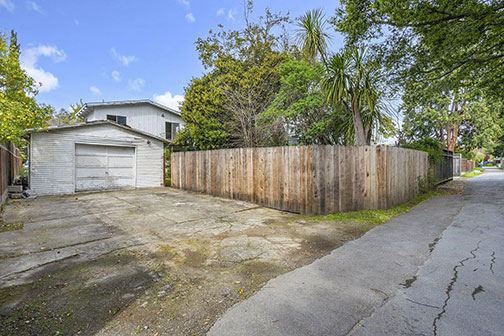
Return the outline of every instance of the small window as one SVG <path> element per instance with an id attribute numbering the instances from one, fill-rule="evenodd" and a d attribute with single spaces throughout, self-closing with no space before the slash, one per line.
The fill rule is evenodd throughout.
<path id="1" fill-rule="evenodd" d="M 175 137 L 179 129 L 179 123 L 175 123 L 167 122 L 165 124 L 165 138 L 168 140 L 173 140 Z"/>
<path id="2" fill-rule="evenodd" d="M 107 115 L 107 120 L 113 121 L 117 123 L 122 125 L 126 125 L 127 123 L 127 118 L 124 116 L 111 115 Z"/>

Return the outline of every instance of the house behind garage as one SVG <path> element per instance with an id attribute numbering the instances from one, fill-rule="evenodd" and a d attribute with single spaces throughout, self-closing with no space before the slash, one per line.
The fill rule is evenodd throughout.
<path id="1" fill-rule="evenodd" d="M 122 189 L 144 187 L 155 187 L 164 185 L 164 147 L 169 141 L 164 138 L 111 121 L 105 120 L 98 120 L 79 124 L 50 127 L 45 130 L 30 130 L 29 162 L 30 188 L 33 195 L 63 194 L 84 191 Z"/>
<path id="2" fill-rule="evenodd" d="M 168 107 L 147 99 L 145 100 L 130 100 L 102 102 L 89 102 L 85 104 L 77 114 L 87 122 L 101 120 L 108 120 L 113 121 L 122 125 L 126 125 L 138 130 L 172 141 L 179 130 L 184 125 L 179 112 Z"/>

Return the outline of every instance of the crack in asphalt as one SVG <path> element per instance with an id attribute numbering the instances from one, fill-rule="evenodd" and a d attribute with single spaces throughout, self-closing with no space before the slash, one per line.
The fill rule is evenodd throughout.
<path id="1" fill-rule="evenodd" d="M 440 320 L 442 316 L 446 313 L 446 309 L 448 305 L 448 301 L 450 300 L 451 296 L 451 292 L 458 278 L 458 268 L 463 266 L 466 261 L 476 258 L 475 252 L 480 248 L 481 241 L 479 241 L 474 249 L 470 251 L 471 256 L 459 261 L 458 265 L 454 266 L 453 271 L 453 276 L 445 291 L 447 297 L 446 298 L 442 307 L 442 311 L 437 315 L 432 324 L 433 328 L 433 336 L 437 336 L 437 324 Z"/>
<path id="2" fill-rule="evenodd" d="M 492 251 L 491 257 L 492 257 L 490 265 L 490 270 L 492 273 L 493 275 L 494 273 L 493 266 L 495 263 L 496 258 L 495 255 L 495 251 Z"/>

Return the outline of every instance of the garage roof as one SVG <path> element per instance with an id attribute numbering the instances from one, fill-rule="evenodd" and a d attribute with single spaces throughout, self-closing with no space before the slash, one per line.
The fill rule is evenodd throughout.
<path id="1" fill-rule="evenodd" d="M 84 117 L 90 113 L 95 107 L 112 106 L 117 106 L 136 105 L 147 104 L 152 105 L 166 111 L 174 114 L 180 117 L 180 113 L 177 111 L 168 107 L 152 101 L 148 99 L 144 99 L 142 100 L 126 100 L 120 101 L 98 102 L 93 102 L 85 103 L 81 109 L 77 112 L 77 116 Z"/>
<path id="2" fill-rule="evenodd" d="M 140 134 L 144 136 L 152 138 L 163 142 L 164 143 L 168 144 L 171 142 L 168 140 L 137 129 L 132 128 L 128 126 L 119 124 L 115 122 L 108 120 L 96 120 L 98 121 L 93 121 L 81 123 L 64 125 L 56 126 L 51 126 L 47 128 L 27 129 L 28 133 L 38 132 L 42 132 L 55 131 L 63 129 L 67 129 L 74 128 L 92 126 L 96 125 L 107 124 L 112 125 L 129 131 Z"/>

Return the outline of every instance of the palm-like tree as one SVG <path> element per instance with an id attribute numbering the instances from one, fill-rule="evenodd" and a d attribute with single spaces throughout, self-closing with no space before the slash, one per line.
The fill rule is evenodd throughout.
<path id="1" fill-rule="evenodd" d="M 333 106 L 342 109 L 352 116 L 353 122 L 354 137 L 356 145 L 369 145 L 371 140 L 371 133 L 373 126 L 385 121 L 386 115 L 386 111 L 381 100 L 381 96 L 376 84 L 376 74 L 375 67 L 367 60 L 364 48 L 351 47 L 331 57 L 326 67 L 326 74 L 322 82 L 321 87 L 326 96 L 327 102 Z"/>
<path id="2" fill-rule="evenodd" d="M 383 104 L 381 94 L 378 89 L 377 84 L 376 68 L 368 59 L 364 48 L 350 47 L 339 53 L 328 56 L 327 51 L 327 44 L 329 37 L 324 31 L 326 22 L 323 13 L 319 8 L 308 12 L 298 19 L 298 29 L 297 34 L 302 51 L 306 58 L 314 63 L 319 54 L 325 69 L 325 75 L 321 85 L 322 91 L 325 95 L 328 104 L 352 117 L 353 130 L 349 129 L 347 133 L 353 133 L 355 145 L 370 145 L 372 128 L 388 122 L 387 111 Z"/>
<path id="3" fill-rule="evenodd" d="M 325 26 L 326 22 L 325 17 L 321 9 L 316 9 L 307 12 L 298 19 L 297 26 L 298 26 L 297 33 L 298 42 L 300 43 L 302 52 L 306 58 L 313 62 L 314 62 L 319 54 L 324 65 L 326 61 L 327 44 L 329 36 L 325 31 Z"/>

